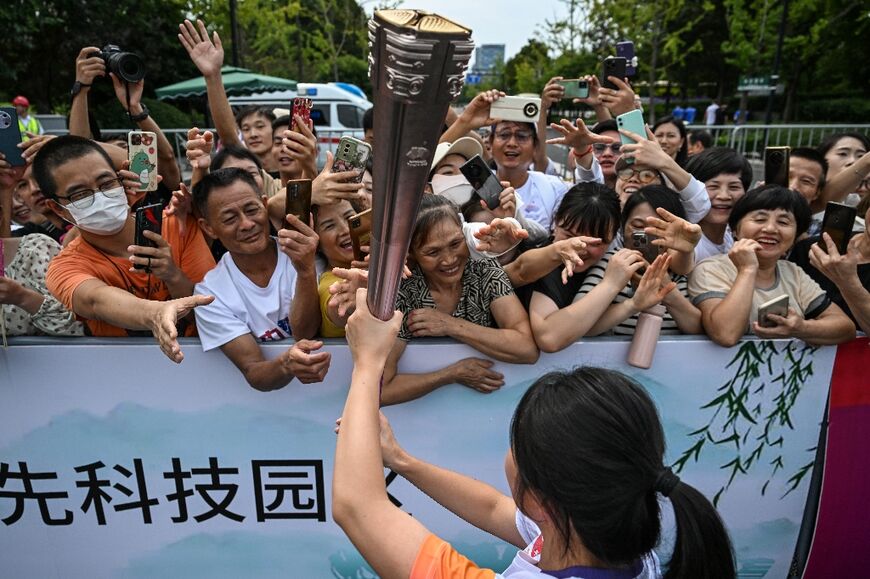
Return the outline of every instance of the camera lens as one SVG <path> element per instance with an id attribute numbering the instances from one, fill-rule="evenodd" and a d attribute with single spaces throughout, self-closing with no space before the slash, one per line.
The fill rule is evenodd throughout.
<path id="1" fill-rule="evenodd" d="M 5 129 L 9 128 L 12 124 L 12 119 L 10 115 L 4 111 L 0 111 L 0 129 Z"/>
<path id="2" fill-rule="evenodd" d="M 524 114 L 528 117 L 534 117 L 538 112 L 538 106 L 533 103 L 527 103 L 524 108 Z"/>
<path id="3" fill-rule="evenodd" d="M 106 58 L 107 67 L 110 71 L 123 80 L 133 83 L 137 82 L 145 77 L 145 71 L 144 62 L 136 55 L 132 53 L 118 51 L 105 54 Z"/>

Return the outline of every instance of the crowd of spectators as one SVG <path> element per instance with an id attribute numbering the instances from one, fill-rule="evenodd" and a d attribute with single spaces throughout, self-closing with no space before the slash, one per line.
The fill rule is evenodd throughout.
<path id="1" fill-rule="evenodd" d="M 490 393 L 505 383 L 492 362 L 535 363 L 540 351 L 554 352 L 588 336 L 633 334 L 641 313 L 663 305 L 662 334 L 702 334 L 727 347 L 750 333 L 762 338 L 799 338 L 811 344 L 841 344 L 870 329 L 870 213 L 868 136 L 858 133 L 831 134 L 815 147 L 792 149 L 787 187 L 755 182 L 749 162 L 735 150 L 714 146 L 709 133 L 689 133 L 680 118 L 663 117 L 641 135 L 618 129 L 613 119 L 639 105 L 626 79 L 612 79 L 613 90 L 589 75 L 590 96 L 578 100 L 596 111 L 596 125 L 564 119 L 550 125 L 491 119 L 490 106 L 505 94 L 487 90 L 447 117 L 415 228 L 396 306 L 405 316 L 382 377 L 384 404 L 411 400 L 452 382 Z M 141 102 L 144 81 L 130 84 L 110 74 L 93 46 L 78 54 L 69 135 L 54 137 L 30 132 L 21 145 L 26 166 L 14 167 L 0 156 L 0 263 L 5 263 L 0 292 L 8 335 L 154 336 L 167 356 L 179 363 L 183 356 L 176 337 L 199 335 L 204 350 L 220 348 L 254 389 L 273 390 L 294 381 L 319 382 L 328 374 L 330 358 L 319 338 L 343 337 L 357 289 L 367 284 L 367 261 L 354 260 L 348 218 L 371 206 L 371 172 L 332 172 L 332 156 L 318 169 L 317 134 L 303 118 L 252 106 L 234 115 L 219 75 L 225 57 L 218 35 L 209 35 L 202 23 L 181 24 L 179 40 L 205 79 L 216 133 L 190 127 L 186 152 L 192 176 L 186 183 L 167 139 Z M 156 192 L 142 193 L 121 143 L 93 141 L 88 118 L 88 88 L 107 75 L 136 129 L 156 132 L 161 182 Z M 450 337 L 472 346 L 480 356 L 458 360 L 426 375 L 399 372 L 398 363 L 408 341 L 435 336 Z M 488 208 L 458 169 L 475 154 L 487 161 L 504 188 L 496 208 Z M 845 253 L 821 229 L 828 202 L 857 206 L 858 216 Z M 158 201 L 166 207 L 161 233 L 145 233 L 154 247 L 134 245 L 133 208 Z M 286 183 L 292 179 L 312 179 L 312 219 L 308 224 L 285 212 Z M 547 154 L 546 143 L 568 146 L 572 180 L 564 180 Z M 557 76 L 542 90 L 542 120 L 564 94 Z M 788 311 L 758 319 L 759 305 L 787 294 Z M 280 356 L 266 360 L 259 344 L 280 339 L 292 344 Z M 632 242 L 639 233 L 647 234 L 654 252 L 644 252 Z M 367 113 L 366 141 L 372 142 L 378 130 Z"/>

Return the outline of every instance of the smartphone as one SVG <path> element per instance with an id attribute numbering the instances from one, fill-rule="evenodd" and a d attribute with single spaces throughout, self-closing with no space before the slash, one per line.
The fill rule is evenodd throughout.
<path id="1" fill-rule="evenodd" d="M 583 79 L 564 79 L 558 82 L 565 90 L 563 97 L 565 99 L 570 99 L 577 98 L 581 99 L 588 98 L 589 94 L 589 84 L 587 80 Z"/>
<path id="2" fill-rule="evenodd" d="M 822 233 L 828 233 L 841 255 L 845 254 L 847 251 L 850 234 L 853 228 L 857 213 L 856 208 L 841 203 L 833 202 L 827 202 L 822 225 Z M 823 240 L 819 240 L 819 247 L 826 252 L 826 244 Z"/>
<path id="3" fill-rule="evenodd" d="M 498 207 L 500 203 L 499 196 L 504 189 L 496 176 L 479 155 L 476 155 L 460 167 L 460 172 L 464 175 L 480 198 L 484 200 L 489 209 L 494 209 Z"/>
<path id="4" fill-rule="evenodd" d="M 0 152 L 5 156 L 5 160 L 13 166 L 25 166 L 25 161 L 17 145 L 22 142 L 22 136 L 20 131 L 17 112 L 14 107 L 0 107 Z"/>
<path id="5" fill-rule="evenodd" d="M 616 120 L 618 129 L 624 129 L 639 135 L 645 138 L 647 134 L 643 114 L 640 110 L 637 109 L 618 115 Z M 620 139 L 623 145 L 628 144 L 632 144 L 636 141 L 629 137 L 620 133 Z M 631 164 L 635 161 L 631 158 L 626 158 L 626 163 Z"/>
<path id="6" fill-rule="evenodd" d="M 623 41 L 616 44 L 616 53 L 617 57 L 622 57 L 626 59 L 625 76 L 630 77 L 635 76 L 636 72 L 635 49 L 633 41 Z"/>
<path id="7" fill-rule="evenodd" d="M 647 263 L 651 264 L 658 256 L 661 252 L 661 248 L 651 242 L 659 237 L 640 231 L 636 231 L 632 233 L 628 248 L 640 251 Z"/>
<path id="8" fill-rule="evenodd" d="M 144 235 L 144 231 L 151 231 L 160 235 L 162 230 L 163 205 L 159 203 L 138 207 L 135 213 L 135 225 L 134 244 L 143 247 L 157 247 L 156 243 Z M 144 269 L 146 266 L 139 264 L 134 264 L 134 269 Z"/>
<path id="9" fill-rule="evenodd" d="M 495 119 L 507 121 L 531 123 L 537 123 L 540 115 L 541 99 L 536 97 L 507 96 L 499 99 L 492 103 L 490 107 L 490 116 Z"/>
<path id="10" fill-rule="evenodd" d="M 297 115 L 303 118 L 309 129 L 313 127 L 311 120 L 311 112 L 313 105 L 313 101 L 309 98 L 297 97 L 293 99 L 292 116 L 294 120 Z"/>
<path id="11" fill-rule="evenodd" d="M 783 295 L 768 301 L 759 306 L 758 310 L 757 321 L 761 327 L 774 327 L 777 325 L 767 319 L 767 314 L 774 314 L 784 317 L 788 316 L 789 298 L 787 294 Z"/>
<path id="12" fill-rule="evenodd" d="M 156 133 L 145 131 L 131 131 L 128 135 L 128 157 L 130 165 L 129 170 L 139 177 L 140 186 L 139 191 L 156 191 L 158 184 L 157 149 Z"/>
<path id="13" fill-rule="evenodd" d="M 371 148 L 369 144 L 355 138 L 345 136 L 340 139 L 332 167 L 332 172 L 354 171 L 359 172 L 357 176 L 349 180 L 349 182 L 358 183 L 362 182 L 363 174 L 371 154 Z"/>
<path id="14" fill-rule="evenodd" d="M 290 214 L 294 215 L 301 221 L 307 225 L 311 223 L 311 206 L 312 180 L 308 179 L 299 179 L 295 180 L 289 180 L 286 185 L 285 215 Z"/>
<path id="15" fill-rule="evenodd" d="M 620 79 L 624 79 L 626 75 L 626 67 L 627 63 L 625 58 L 617 56 L 617 57 L 610 56 L 604 59 L 602 69 L 601 86 L 609 89 L 618 90 L 618 86 L 608 80 L 609 75 Z"/>
<path id="16" fill-rule="evenodd" d="M 358 213 L 348 218 L 351 240 L 353 249 L 354 259 L 358 261 L 363 261 L 366 255 L 361 248 L 364 246 L 370 246 L 371 230 L 372 222 L 371 209 Z"/>
<path id="17" fill-rule="evenodd" d="M 789 187 L 789 171 L 790 147 L 766 147 L 764 155 L 764 180 L 765 184 L 773 184 Z"/>

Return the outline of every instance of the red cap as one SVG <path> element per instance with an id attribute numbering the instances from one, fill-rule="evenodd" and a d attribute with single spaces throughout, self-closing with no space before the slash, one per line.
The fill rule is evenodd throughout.
<path id="1" fill-rule="evenodd" d="M 29 100 L 24 96 L 21 95 L 17 96 L 13 99 L 12 104 L 16 106 L 20 106 L 29 107 L 30 105 Z"/>

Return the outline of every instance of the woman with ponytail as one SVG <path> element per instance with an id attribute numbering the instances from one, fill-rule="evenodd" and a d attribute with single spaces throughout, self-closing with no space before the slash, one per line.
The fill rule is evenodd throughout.
<path id="1" fill-rule="evenodd" d="M 677 528 L 674 553 L 667 565 L 666 579 L 722 579 L 736 576 L 731 543 L 716 510 L 705 497 L 664 467 L 664 436 L 654 404 L 641 386 L 618 372 L 590 367 L 547 374 L 534 383 L 521 400 L 512 419 L 505 471 L 513 495 L 508 497 L 489 485 L 427 463 L 408 454 L 396 442 L 385 418 L 378 411 L 382 368 L 403 319 L 398 312 L 390 322 L 377 321 L 367 310 L 365 289 L 357 292 L 357 308 L 347 324 L 347 336 L 354 359 L 353 376 L 338 435 L 333 484 L 333 517 L 380 577 L 423 579 L 483 578 L 530 579 L 534 577 L 655 579 L 663 576 L 654 548 L 661 540 L 661 497 L 668 497 L 674 509 Z M 521 549 L 509 567 L 500 574 L 478 567 L 389 501 L 385 488 L 382 466 L 391 468 L 445 507 L 472 524 Z"/>

